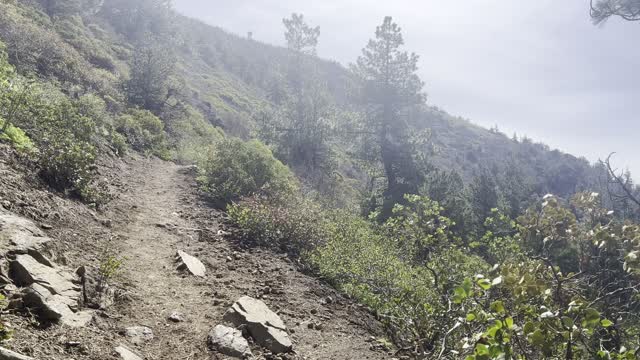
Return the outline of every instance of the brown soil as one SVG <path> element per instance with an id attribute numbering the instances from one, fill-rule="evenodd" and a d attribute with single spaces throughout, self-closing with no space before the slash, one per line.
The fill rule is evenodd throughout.
<path id="1" fill-rule="evenodd" d="M 147 359 L 221 359 L 226 358 L 207 349 L 206 338 L 210 329 L 222 322 L 222 314 L 242 294 L 260 298 L 282 317 L 290 330 L 295 352 L 282 357 L 290 359 L 389 359 L 392 354 L 382 350 L 370 339 L 381 336 L 380 326 L 369 313 L 315 278 L 298 271 L 296 265 L 284 255 L 265 249 L 243 247 L 231 234 L 235 232 L 223 223 L 224 214 L 208 206 L 198 194 L 194 178 L 186 168 L 164 161 L 133 156 L 124 161 L 112 159 L 100 165 L 100 175 L 119 196 L 98 212 L 84 205 L 47 191 L 28 168 L 21 168 L 14 154 L 2 146 L 0 150 L 0 203 L 8 201 L 11 210 L 51 226 L 47 234 L 56 240 L 49 252 L 53 260 L 72 269 L 82 265 L 95 270 L 111 253 L 123 259 L 123 266 L 111 282 L 120 290 L 115 305 L 103 311 L 97 311 L 92 324 L 82 330 L 56 326 L 42 326 L 26 313 L 9 313 L 2 318 L 15 329 L 14 338 L 3 345 L 38 359 L 66 360 L 95 359 L 118 359 L 113 348 L 121 343 Z M 200 259 L 207 267 L 206 278 L 196 278 L 176 269 L 175 253 L 181 249 Z M 126 326 L 149 326 L 154 332 L 154 339 L 138 346 L 129 343 L 121 332 Z M 256 359 L 275 358 L 252 344 Z M 175 323 L 167 319 L 172 312 L 180 312 L 186 321 Z M 319 330 L 309 323 L 320 324 Z"/>

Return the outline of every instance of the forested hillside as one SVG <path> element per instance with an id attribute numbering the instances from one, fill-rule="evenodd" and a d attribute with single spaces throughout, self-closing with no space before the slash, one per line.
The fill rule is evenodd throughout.
<path id="1" fill-rule="evenodd" d="M 424 83 L 417 75 L 419 56 L 404 49 L 401 27 L 388 16 L 373 33 L 361 56 L 348 66 L 318 58 L 316 50 L 322 31 L 295 13 L 282 21 L 287 47 L 271 46 L 177 14 L 168 0 L 1 0 L 0 5 L 0 140 L 14 148 L 31 170 L 57 194 L 83 202 L 99 210 L 119 195 L 102 183 L 96 164 L 101 158 L 120 159 L 132 151 L 185 165 L 196 165 L 199 189 L 212 206 L 224 210 L 245 245 L 287 253 L 299 266 L 364 305 L 386 325 L 391 342 L 404 354 L 417 358 L 516 359 L 632 359 L 640 353 L 639 333 L 640 193 L 630 174 L 614 168 L 615 156 L 595 164 L 523 137 L 510 136 L 453 116 L 429 103 Z"/>

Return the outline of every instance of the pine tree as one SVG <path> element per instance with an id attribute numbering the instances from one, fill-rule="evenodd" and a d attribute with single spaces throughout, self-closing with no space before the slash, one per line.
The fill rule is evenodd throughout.
<path id="1" fill-rule="evenodd" d="M 131 76 L 126 85 L 126 89 L 129 102 L 142 108 L 158 113 L 161 109 L 170 95 L 169 81 L 174 72 L 175 64 L 172 53 L 168 48 L 159 44 L 149 41 L 147 45 L 143 45 L 135 50 L 132 60 L 131 67 Z"/>
<path id="2" fill-rule="evenodd" d="M 484 233 L 484 223 L 486 219 L 492 215 L 492 210 L 498 208 L 498 203 L 499 197 L 496 180 L 496 171 L 491 171 L 484 167 L 475 177 L 470 187 L 471 194 L 470 198 L 474 217 L 474 229 L 480 234 Z"/>
<path id="3" fill-rule="evenodd" d="M 282 19 L 286 29 L 285 36 L 290 54 L 290 58 L 288 70 L 288 80 L 285 85 L 278 81 L 273 81 L 268 96 L 278 107 L 276 111 L 269 115 L 261 121 L 260 136 L 268 143 L 276 145 L 276 153 L 278 157 L 293 166 L 304 166 L 306 170 L 313 170 L 324 169 L 326 173 L 330 157 L 330 152 L 328 144 L 331 136 L 331 123 L 333 116 L 333 111 L 325 85 L 312 63 L 309 59 L 315 56 L 320 31 L 320 27 L 311 27 L 304 20 L 304 15 L 293 13 L 290 19 Z"/>
<path id="4" fill-rule="evenodd" d="M 362 82 L 362 93 L 368 115 L 365 121 L 366 132 L 371 133 L 374 139 L 367 139 L 376 143 L 378 148 L 378 159 L 382 164 L 387 183 L 384 194 L 382 218 L 389 216 L 394 204 L 402 202 L 405 194 L 416 192 L 419 181 L 419 175 L 412 157 L 411 144 L 409 140 L 409 109 L 424 103 L 426 95 L 421 91 L 424 85 L 417 74 L 418 55 L 401 50 L 404 42 L 400 27 L 387 16 L 382 24 L 376 28 L 375 39 L 371 39 L 352 69 Z"/>

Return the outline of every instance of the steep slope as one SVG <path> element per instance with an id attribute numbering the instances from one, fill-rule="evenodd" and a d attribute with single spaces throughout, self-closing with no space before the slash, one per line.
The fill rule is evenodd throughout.
<path id="1" fill-rule="evenodd" d="M 587 160 L 552 149 L 543 144 L 539 144 L 525 137 L 515 140 L 503 134 L 480 127 L 467 120 L 453 116 L 434 106 L 427 106 L 420 110 L 415 121 L 419 128 L 429 129 L 431 136 L 431 142 L 427 151 L 431 153 L 432 161 L 441 168 L 457 170 L 468 183 L 484 168 L 505 172 L 508 167 L 505 162 L 516 163 L 521 166 L 525 176 L 539 195 L 550 192 L 563 196 L 568 196 L 585 188 L 594 187 L 603 174 L 602 169 L 593 168 Z M 253 105 L 270 106 L 267 95 L 286 77 L 289 54 L 285 48 L 269 45 L 228 33 L 222 29 L 191 19 L 180 17 L 178 23 L 183 32 L 193 37 L 187 40 L 196 50 L 182 59 L 185 64 L 200 63 L 199 73 L 213 74 L 210 81 L 221 83 L 216 77 L 234 80 L 208 94 L 216 99 L 213 107 L 219 110 L 225 127 L 237 131 L 242 128 L 251 128 L 253 115 L 261 108 L 257 106 L 238 106 L 245 103 L 233 87 L 243 87 L 243 94 L 263 100 Z M 344 109 L 357 109 L 358 105 L 352 95 L 354 77 L 343 65 L 318 58 L 310 59 L 319 74 L 319 78 L 327 84 L 333 102 Z M 196 80 L 188 70 L 183 76 L 193 79 L 194 89 L 200 95 L 215 87 Z M 230 107 L 236 110 L 236 116 L 228 117 Z"/>
<path id="2" fill-rule="evenodd" d="M 380 335 L 380 325 L 365 311 L 314 278 L 300 273 L 287 257 L 264 250 L 242 247 L 233 236 L 234 230 L 224 225 L 222 214 L 201 203 L 189 169 L 156 159 L 146 159 L 136 156 L 127 159 L 125 163 L 115 161 L 101 166 L 101 172 L 111 185 L 120 189 L 123 194 L 111 203 L 105 211 L 97 214 L 85 206 L 61 198 L 26 183 L 24 175 L 16 171 L 4 146 L 1 166 L 0 195 L 4 207 L 30 218 L 43 227 L 54 241 L 48 251 L 51 260 L 72 269 L 83 265 L 93 276 L 110 259 L 121 263 L 109 281 L 116 290 L 115 304 L 95 311 L 92 322 L 87 327 L 74 329 L 62 326 L 34 327 L 30 319 L 17 314 L 2 317 L 16 329 L 13 338 L 6 346 L 38 359 L 115 359 L 114 347 L 123 345 L 147 359 L 207 359 L 224 357 L 207 348 L 206 335 L 215 325 L 224 323 L 223 314 L 235 300 L 244 295 L 259 298 L 280 315 L 289 329 L 295 350 L 289 359 L 382 359 L 388 357 L 380 346 L 372 346 L 370 337 Z M 178 250 L 183 250 L 197 257 L 206 265 L 206 277 L 200 278 L 178 270 L 175 255 Z M 139 341 L 127 335 L 125 329 L 141 326 L 149 328 L 154 335 Z M 183 320 L 175 323 L 168 318 L 175 311 Z M 254 354 L 260 358 L 264 350 L 252 344 Z M 11 296 L 20 290 L 4 289 Z"/>
<path id="3" fill-rule="evenodd" d="M 121 90 L 129 77 L 132 58 L 139 41 L 117 22 L 126 21 L 106 12 L 99 3 L 83 10 L 67 10 L 48 16 L 38 1 L 22 0 L 15 5 L 0 3 L 0 37 L 7 45 L 11 62 L 23 73 L 37 72 L 39 76 L 56 80 L 70 93 L 77 91 L 76 85 L 96 92 L 104 98 L 112 110 L 122 110 L 124 99 Z M 228 33 L 222 29 L 172 13 L 170 35 L 175 38 L 167 45 L 175 48 L 176 69 L 171 86 L 183 100 L 194 106 L 210 123 L 222 127 L 226 133 L 248 138 L 255 127 L 255 115 L 275 105 L 269 101 L 270 94 L 285 85 L 290 57 L 287 49 L 262 43 Z M 484 168 L 505 172 L 507 159 L 517 163 L 538 194 L 550 192 L 565 196 L 598 184 L 599 178 L 604 175 L 602 169 L 592 168 L 587 161 L 535 143 L 528 139 L 513 140 L 505 136 L 474 125 L 468 121 L 454 117 L 435 107 L 424 107 L 417 116 L 416 124 L 431 131 L 432 162 L 442 168 L 457 170 L 467 183 Z M 357 109 L 358 105 L 352 96 L 353 75 L 340 64 L 313 57 L 308 60 L 317 71 L 318 80 L 326 84 L 333 103 L 343 110 Z M 149 18 L 154 13 L 141 13 L 141 19 Z"/>

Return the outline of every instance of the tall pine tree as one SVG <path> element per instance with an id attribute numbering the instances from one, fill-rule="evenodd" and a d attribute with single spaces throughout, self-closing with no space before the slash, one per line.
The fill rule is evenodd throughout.
<path id="1" fill-rule="evenodd" d="M 367 108 L 367 116 L 365 120 L 365 133 L 371 134 L 373 138 L 366 140 L 375 142 L 377 149 L 377 160 L 381 162 L 386 180 L 386 189 L 383 196 L 382 218 L 389 216 L 394 204 L 402 202 L 405 194 L 416 193 L 419 182 L 419 175 L 411 154 L 411 144 L 409 140 L 409 116 L 411 108 L 423 104 L 427 98 L 422 91 L 424 85 L 417 73 L 418 55 L 401 50 L 404 42 L 400 27 L 389 17 L 385 17 L 383 24 L 377 27 L 375 36 L 363 50 L 352 70 L 361 79 L 363 99 Z"/>

